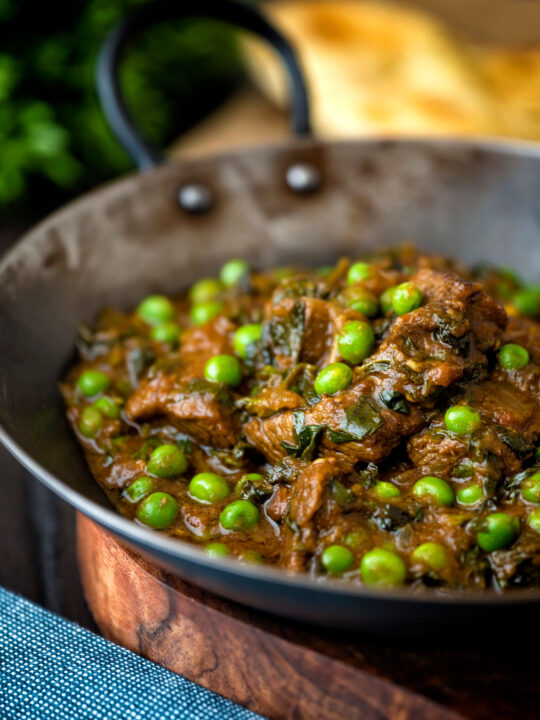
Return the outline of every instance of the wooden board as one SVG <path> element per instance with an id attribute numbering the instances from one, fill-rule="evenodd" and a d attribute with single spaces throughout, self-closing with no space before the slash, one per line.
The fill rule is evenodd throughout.
<path id="1" fill-rule="evenodd" d="M 534 720 L 540 716 L 538 662 L 533 643 L 528 648 L 517 648 L 497 637 L 493 647 L 471 648 L 471 639 L 457 639 L 457 648 L 440 648 L 432 637 L 427 646 L 403 647 L 376 644 L 361 637 L 303 625 L 253 611 L 200 590 L 159 569 L 125 547 L 119 540 L 83 516 L 79 516 L 77 532 L 79 564 L 84 593 L 97 625 L 106 637 L 228 698 L 274 720 L 457 720 L 464 717 L 473 720 Z"/>

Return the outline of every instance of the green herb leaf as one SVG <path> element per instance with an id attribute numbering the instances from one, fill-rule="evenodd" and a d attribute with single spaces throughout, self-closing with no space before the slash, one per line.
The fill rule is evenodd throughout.
<path id="1" fill-rule="evenodd" d="M 380 393 L 379 398 L 384 405 L 391 410 L 404 414 L 410 414 L 410 409 L 405 397 L 401 392 L 392 390 L 385 390 Z"/>
<path id="2" fill-rule="evenodd" d="M 317 449 L 319 443 L 326 426 L 322 425 L 304 425 L 305 416 L 303 410 L 295 410 L 293 413 L 293 430 L 297 445 L 293 446 L 285 442 L 281 441 L 280 443 L 287 453 L 293 457 L 310 461 L 314 459 Z"/>
<path id="3" fill-rule="evenodd" d="M 520 433 L 512 429 L 500 426 L 494 430 L 498 436 L 512 451 L 519 458 L 523 458 L 534 450 L 535 446 L 524 438 Z"/>
<path id="4" fill-rule="evenodd" d="M 390 504 L 384 504 L 375 508 L 371 516 L 372 519 L 381 530 L 388 532 L 394 532 L 400 528 L 408 524 L 414 520 L 414 518 L 406 512 L 398 507 Z"/>
<path id="5" fill-rule="evenodd" d="M 388 370 L 392 364 L 388 361 L 366 361 L 362 366 L 362 371 L 367 374 L 371 374 L 377 372 L 382 372 Z"/>
<path id="6" fill-rule="evenodd" d="M 358 477 L 359 481 L 366 490 L 372 488 L 379 478 L 379 470 L 377 464 L 370 462 L 365 469 L 358 471 Z"/>
<path id="7" fill-rule="evenodd" d="M 452 473 L 454 477 L 458 478 L 462 478 L 471 477 L 474 473 L 474 469 L 473 465 L 470 460 L 464 460 L 461 464 L 454 467 Z"/>
<path id="8" fill-rule="evenodd" d="M 289 356 L 296 362 L 299 360 L 305 327 L 304 308 L 304 304 L 300 299 L 294 302 L 291 310 L 287 316 L 283 317 L 273 317 L 268 326 L 274 354 L 281 354 Z"/>
<path id="9" fill-rule="evenodd" d="M 145 440 L 139 448 L 130 455 L 134 459 L 141 459 L 147 461 L 152 453 L 161 443 L 160 439 L 154 436 Z"/>
<path id="10" fill-rule="evenodd" d="M 339 506 L 344 509 L 349 509 L 355 504 L 358 498 L 352 490 L 345 487 L 339 480 L 335 479 L 331 481 L 330 492 L 332 497 Z"/>
<path id="11" fill-rule="evenodd" d="M 345 415 L 340 424 L 340 430 L 341 430 L 353 436 L 354 440 L 361 440 L 367 436 L 372 434 L 385 423 L 381 417 L 372 400 L 366 397 L 360 397 L 356 403 L 345 411 Z"/>
<path id="12" fill-rule="evenodd" d="M 354 441 L 356 440 L 355 436 L 347 432 L 339 430 L 334 430 L 333 428 L 327 427 L 327 435 L 331 442 L 338 444 Z"/>

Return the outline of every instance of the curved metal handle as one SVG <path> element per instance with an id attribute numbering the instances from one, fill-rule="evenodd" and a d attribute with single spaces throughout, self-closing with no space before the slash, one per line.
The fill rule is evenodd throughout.
<path id="1" fill-rule="evenodd" d="M 234 25 L 258 35 L 272 45 L 281 57 L 288 73 L 291 91 L 291 111 L 293 133 L 308 136 L 311 132 L 307 89 L 298 60 L 290 44 L 259 12 L 248 6 L 232 0 L 196 0 L 196 3 L 179 0 L 157 0 L 137 8 L 124 18 L 110 33 L 102 46 L 97 65 L 97 88 L 103 111 L 115 135 L 141 170 L 153 167 L 164 159 L 162 152 L 144 139 L 128 111 L 119 83 L 119 68 L 127 43 L 135 33 L 156 22 L 174 17 L 182 18 L 195 17 L 216 19 Z"/>

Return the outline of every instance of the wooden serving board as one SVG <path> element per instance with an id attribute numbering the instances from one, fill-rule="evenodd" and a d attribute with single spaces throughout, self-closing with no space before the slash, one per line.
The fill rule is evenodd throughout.
<path id="1" fill-rule="evenodd" d="M 521 648 L 508 642 L 510 629 L 495 630 L 493 647 L 474 647 L 474 638 L 456 638 L 456 648 L 441 648 L 434 637 L 423 647 L 421 638 L 416 648 L 377 644 L 359 636 L 299 624 L 245 608 L 201 590 L 159 569 L 123 545 L 117 538 L 80 514 L 77 525 L 78 560 L 85 597 L 98 627 L 107 638 L 273 720 L 478 720 L 536 720 L 540 717 L 539 664 L 534 642 L 525 642 Z"/>

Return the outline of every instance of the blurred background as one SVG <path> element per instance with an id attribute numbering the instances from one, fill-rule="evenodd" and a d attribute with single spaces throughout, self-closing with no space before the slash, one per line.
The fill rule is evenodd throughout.
<path id="1" fill-rule="evenodd" d="M 297 46 L 309 80 L 316 132 L 327 137 L 345 137 L 374 134 L 477 134 L 538 140 L 540 136 L 540 2 L 534 0 L 421 0 L 405 3 L 348 1 L 287 0 L 260 4 Z M 94 90 L 94 67 L 99 46 L 109 29 L 131 8 L 144 0 L 57 0 L 52 4 L 37 0 L 0 0 L 0 210 L 3 245 L 28 225 L 71 198 L 133 167 L 107 128 Z M 198 22 L 160 24 L 142 35 L 128 55 L 121 74 L 129 104 L 149 139 L 178 153 L 208 151 L 224 143 L 242 144 L 286 135 L 284 80 L 273 56 L 256 42 L 239 39 L 231 28 L 213 22 Z"/>

